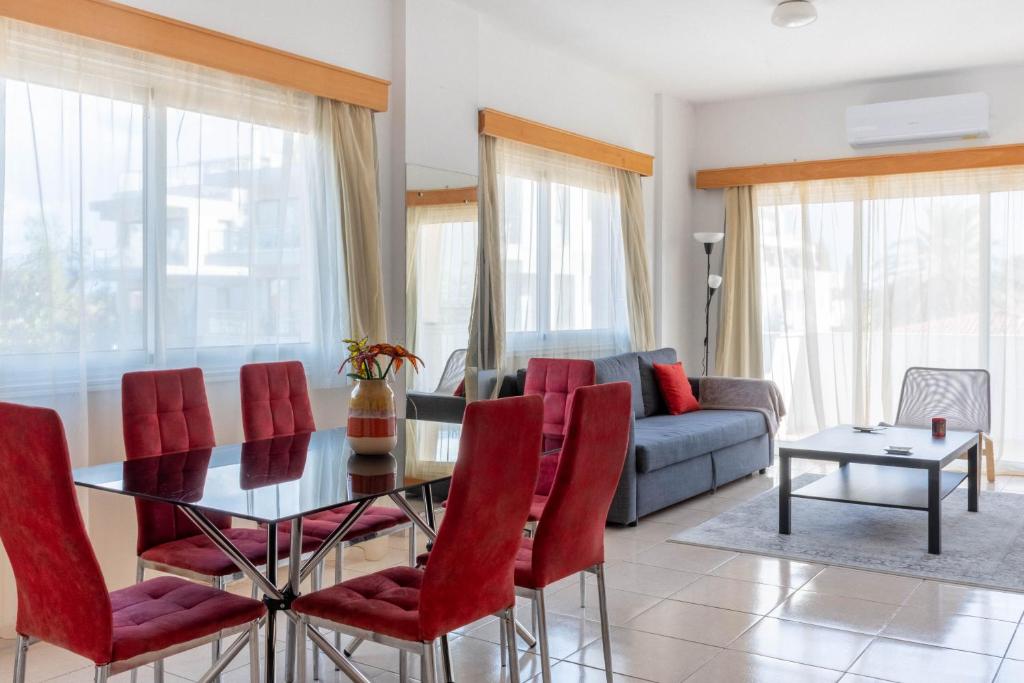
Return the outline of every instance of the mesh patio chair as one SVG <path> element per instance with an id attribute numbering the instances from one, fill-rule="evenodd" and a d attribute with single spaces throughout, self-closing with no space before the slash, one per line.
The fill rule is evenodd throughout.
<path id="1" fill-rule="evenodd" d="M 995 481 L 994 445 L 988 434 L 991 424 L 990 374 L 986 369 L 954 369 L 911 367 L 905 373 L 895 422 L 896 426 L 931 427 L 932 417 L 946 417 L 948 430 L 978 431 L 980 452 L 985 458 L 988 482 Z"/>
<path id="2" fill-rule="evenodd" d="M 450 395 L 454 393 L 457 388 L 464 378 L 467 349 L 455 349 L 447 360 L 440 379 L 434 393 Z"/>

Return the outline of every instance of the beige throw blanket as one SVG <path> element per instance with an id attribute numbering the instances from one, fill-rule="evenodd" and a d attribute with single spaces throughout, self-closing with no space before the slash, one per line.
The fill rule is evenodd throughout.
<path id="1" fill-rule="evenodd" d="M 699 401 L 702 409 L 716 409 L 747 410 L 760 412 L 766 420 L 769 432 L 772 437 L 777 433 L 781 419 L 786 413 L 785 405 L 776 384 L 769 380 L 720 377 L 703 377 L 699 383 Z"/>

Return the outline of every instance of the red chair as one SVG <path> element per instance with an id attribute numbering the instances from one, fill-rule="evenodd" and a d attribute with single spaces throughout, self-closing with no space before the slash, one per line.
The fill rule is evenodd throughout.
<path id="1" fill-rule="evenodd" d="M 535 607 L 543 680 L 551 683 L 551 670 L 548 652 L 544 592 L 546 587 L 571 575 L 586 571 L 597 575 L 606 678 L 612 682 L 612 668 L 604 573 L 604 532 L 608 511 L 624 465 L 630 428 L 631 388 L 626 381 L 608 384 L 581 387 L 575 392 L 565 438 L 551 491 L 533 537 L 523 539 L 516 561 L 515 582 L 517 595 L 532 599 Z"/>
<path id="2" fill-rule="evenodd" d="M 252 668 L 258 668 L 258 624 L 266 609 L 262 603 L 174 577 L 155 578 L 108 594 L 98 562 L 84 528 L 72 479 L 65 435 L 59 416 L 52 410 L 0 403 L 0 507 L 0 536 L 13 568 L 18 592 L 17 639 L 14 683 L 24 683 L 29 645 L 37 641 L 49 642 L 93 661 L 96 681 L 105 682 L 110 675 L 136 668 L 186 649 L 213 642 L 234 632 L 242 632 L 206 675 L 217 676 L 249 643 Z"/>
<path id="3" fill-rule="evenodd" d="M 400 676 L 406 680 L 406 651 L 421 653 L 423 683 L 437 683 L 435 647 L 438 640 L 454 630 L 491 614 L 500 613 L 509 644 L 514 643 L 513 584 L 514 563 L 537 474 L 541 442 L 542 400 L 529 396 L 471 403 L 467 409 L 445 517 L 433 546 L 428 568 L 393 567 L 300 597 L 291 605 L 307 625 L 302 631 L 356 681 L 367 681 L 357 670 L 353 676 L 351 664 L 317 632 L 316 625 L 400 648 Z M 511 681 L 518 682 L 518 665 L 511 666 Z M 517 662 L 514 649 L 509 652 L 512 662 Z"/>
<path id="4" fill-rule="evenodd" d="M 211 448 L 216 444 L 201 368 L 127 372 L 122 378 L 122 407 L 124 443 L 127 459 L 167 455 L 196 449 Z M 143 582 L 146 570 L 150 569 L 212 584 L 214 588 L 223 589 L 228 582 L 243 578 L 236 565 L 181 512 L 169 504 L 136 499 L 138 528 L 137 545 L 137 582 Z M 258 567 L 266 563 L 266 532 L 253 528 L 231 528 L 231 518 L 226 515 L 207 514 L 209 518 L 245 556 Z M 289 533 L 286 527 L 279 535 L 280 556 L 287 556 Z M 303 552 L 312 552 L 319 546 L 319 540 L 304 535 Z M 213 641 L 213 658 L 220 656 L 220 641 Z M 157 662 L 157 675 L 161 674 L 162 662 Z"/>
<path id="5" fill-rule="evenodd" d="M 300 361 L 282 361 L 242 365 L 240 372 L 241 408 L 244 435 L 247 442 L 275 437 L 315 431 L 316 427 L 309 397 L 304 367 Z M 381 506 L 370 506 L 360 517 L 342 540 L 335 547 L 335 584 L 343 580 L 344 547 L 367 541 L 385 534 L 409 529 L 410 557 L 415 557 L 416 542 L 414 529 L 405 514 L 396 508 Z M 356 505 L 347 505 L 303 518 L 303 536 L 323 542 L 347 517 Z M 314 572 L 312 586 L 315 591 L 322 585 L 322 563 Z M 319 657 L 314 657 L 314 678 L 319 679 Z"/>

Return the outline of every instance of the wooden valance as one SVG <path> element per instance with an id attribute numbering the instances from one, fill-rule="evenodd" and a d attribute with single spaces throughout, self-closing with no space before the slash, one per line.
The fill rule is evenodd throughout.
<path id="1" fill-rule="evenodd" d="M 653 176 L 653 156 L 501 112 L 490 109 L 482 109 L 479 113 L 479 133 L 508 139 L 578 157 L 609 166 L 635 172 L 643 176 Z"/>
<path id="2" fill-rule="evenodd" d="M 388 110 L 388 81 L 349 70 L 107 0 L 0 0 L 0 16 L 30 23 L 255 79 L 368 108 L 379 113 Z"/>
<path id="3" fill-rule="evenodd" d="M 477 203 L 477 186 L 469 187 L 453 188 L 430 190 L 411 190 L 406 192 L 406 207 Z"/>
<path id="4" fill-rule="evenodd" d="M 719 189 L 728 187 L 802 181 L 958 170 L 1024 165 L 1024 144 L 1003 145 L 963 148 L 935 151 L 852 157 L 823 160 L 699 170 L 696 174 L 696 188 L 701 189 Z"/>

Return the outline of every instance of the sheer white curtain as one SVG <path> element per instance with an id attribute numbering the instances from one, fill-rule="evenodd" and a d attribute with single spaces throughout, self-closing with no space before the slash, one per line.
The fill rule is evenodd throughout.
<path id="1" fill-rule="evenodd" d="M 796 437 L 839 422 L 871 422 L 894 418 L 904 371 L 911 366 L 988 368 L 992 374 L 993 436 L 1005 471 L 1024 465 L 1024 422 L 1014 419 L 1024 408 L 1024 390 L 1018 387 L 1024 353 L 1024 289 L 1024 168 L 1010 168 L 759 186 L 755 188 L 756 222 L 763 253 L 762 292 L 765 373 L 782 388 L 790 410 L 782 436 Z"/>
<path id="2" fill-rule="evenodd" d="M 447 360 L 453 351 L 467 347 L 476 263 L 477 237 L 477 203 L 457 204 L 410 207 L 408 211 L 407 325 L 409 346 L 424 360 L 424 367 L 414 376 L 413 385 L 418 391 L 433 391 L 440 379 Z"/>
<path id="3" fill-rule="evenodd" d="M 496 139 L 494 157 L 501 268 L 504 288 L 504 352 L 499 362 L 503 369 L 523 368 L 531 356 L 593 358 L 630 349 L 630 327 L 626 293 L 626 265 L 623 246 L 621 196 L 613 168 L 503 139 Z"/>

